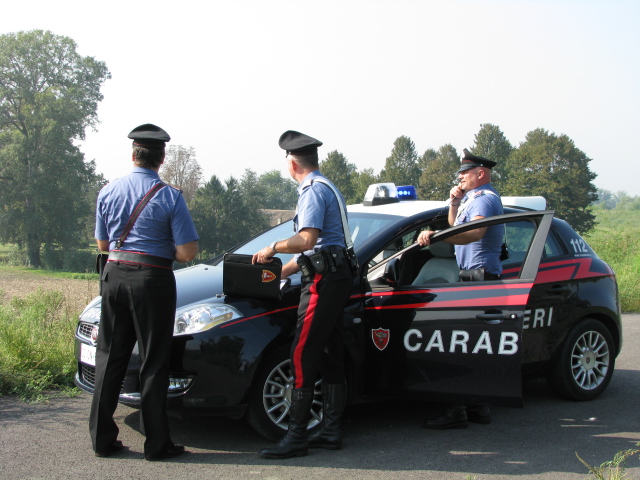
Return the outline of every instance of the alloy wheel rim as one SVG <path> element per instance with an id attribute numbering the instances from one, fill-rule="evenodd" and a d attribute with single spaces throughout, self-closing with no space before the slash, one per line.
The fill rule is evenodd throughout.
<path id="1" fill-rule="evenodd" d="M 266 380 L 263 392 L 263 403 L 265 411 L 270 419 L 275 425 L 284 430 L 288 428 L 289 413 L 293 388 L 293 373 L 290 360 L 285 360 L 276 366 L 270 373 Z M 310 429 L 316 426 L 321 422 L 323 414 L 322 407 L 321 379 L 316 381 L 314 388 L 314 398 L 311 409 L 311 416 L 307 428 Z"/>
<path id="2" fill-rule="evenodd" d="M 573 348 L 571 358 L 571 368 L 573 379 L 580 388 L 587 390 L 593 390 L 600 386 L 606 377 L 610 366 L 610 353 L 608 345 L 603 335 L 596 331 L 588 331 L 581 335 L 577 340 Z"/>

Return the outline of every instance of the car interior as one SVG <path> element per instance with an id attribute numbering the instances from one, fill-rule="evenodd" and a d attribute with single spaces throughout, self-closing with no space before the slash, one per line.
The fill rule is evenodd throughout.
<path id="1" fill-rule="evenodd" d="M 370 263 L 369 284 L 373 287 L 433 285 L 438 284 L 457 283 L 459 279 L 459 270 L 455 257 L 454 246 L 443 241 L 434 243 L 428 247 L 420 247 L 415 242 L 420 232 L 425 228 L 436 229 L 447 226 L 431 225 L 411 232 L 390 242 Z M 505 224 L 504 255 L 502 261 L 505 278 L 517 278 L 537 228 L 533 222 L 523 220 Z M 554 236 L 550 233 L 543 253 L 543 257 L 561 255 L 563 252 Z M 386 262 L 382 272 L 382 265 L 378 268 L 374 268 L 379 262 Z"/>

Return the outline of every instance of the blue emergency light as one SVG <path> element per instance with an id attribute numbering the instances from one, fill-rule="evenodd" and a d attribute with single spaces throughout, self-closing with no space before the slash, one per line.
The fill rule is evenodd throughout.
<path id="1" fill-rule="evenodd" d="M 417 195 L 416 190 L 414 186 L 397 186 L 396 188 L 399 201 L 412 200 L 417 200 Z"/>

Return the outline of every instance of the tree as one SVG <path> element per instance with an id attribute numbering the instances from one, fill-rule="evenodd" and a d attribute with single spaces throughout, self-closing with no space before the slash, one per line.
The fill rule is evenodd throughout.
<path id="1" fill-rule="evenodd" d="M 404 185 L 415 185 L 419 182 L 420 173 L 417 162 L 417 155 L 414 144 L 409 137 L 401 136 L 395 140 L 391 155 L 386 159 L 385 166 L 380 175 L 380 181 L 394 183 L 399 186 Z"/>
<path id="2" fill-rule="evenodd" d="M 589 168 L 590 158 L 575 146 L 574 142 L 566 135 L 557 136 L 543 129 L 537 129 L 528 133 L 524 142 L 512 153 L 507 162 L 508 179 L 503 186 L 502 195 L 541 195 L 547 199 L 549 209 L 556 209 L 557 215 L 568 221 L 578 232 L 583 233 L 591 229 L 595 222 L 595 218 L 590 209 L 591 204 L 597 199 L 597 190 L 592 182 L 596 176 Z"/>
<path id="3" fill-rule="evenodd" d="M 508 173 L 506 169 L 507 161 L 513 150 L 513 146 L 506 138 L 498 126 L 488 124 L 481 124 L 479 132 L 475 136 L 475 144 L 472 150 L 472 154 L 485 157 L 498 163 L 492 172 L 492 183 L 494 187 L 500 191 L 502 183 L 507 181 Z"/>
<path id="4" fill-rule="evenodd" d="M 241 195 L 261 209 L 290 210 L 294 210 L 297 200 L 297 186 L 295 182 L 288 178 L 284 178 L 279 170 L 271 170 L 259 176 L 252 170 L 247 169 L 240 182 L 239 189 Z"/>
<path id="5" fill-rule="evenodd" d="M 362 203 L 367 190 L 370 185 L 379 182 L 379 177 L 374 174 L 374 170 L 372 168 L 368 168 L 360 172 L 355 172 L 352 182 L 354 187 L 353 196 L 347 203 Z"/>
<path id="6" fill-rule="evenodd" d="M 0 35 L 0 199 L 0 241 L 15 243 L 26 249 L 31 265 L 38 268 L 41 263 L 40 254 L 42 242 L 59 242 L 67 248 L 87 240 L 80 235 L 87 213 L 94 205 L 87 205 L 87 190 L 101 180 L 95 174 L 95 164 L 84 162 L 84 156 L 74 144 L 74 140 L 83 140 L 87 126 L 95 129 L 97 122 L 97 107 L 103 97 L 100 91 L 102 84 L 111 77 L 105 64 L 90 57 L 79 56 L 73 39 L 38 30 Z"/>
<path id="7" fill-rule="evenodd" d="M 202 182 L 203 178 L 202 170 L 196 158 L 196 153 L 193 147 L 186 148 L 181 145 L 170 146 L 166 149 L 165 160 L 160 171 L 160 175 L 163 181 L 182 190 L 186 203 L 190 204 Z"/>
<path id="8" fill-rule="evenodd" d="M 224 184 L 214 175 L 203 187 L 198 190 L 191 206 L 191 213 L 200 238 L 200 246 L 202 250 L 214 255 L 220 254 L 242 241 L 253 236 L 267 228 L 269 219 L 260 212 L 261 206 L 247 197 L 241 195 L 239 183 L 235 178 L 231 177 Z"/>
<path id="9" fill-rule="evenodd" d="M 353 178 L 357 168 L 354 164 L 348 163 L 346 157 L 341 153 L 336 150 L 329 153 L 326 159 L 320 163 L 320 171 L 335 185 L 345 198 L 348 204 L 355 202 L 354 195 L 355 191 L 353 183 Z"/>
<path id="10" fill-rule="evenodd" d="M 455 148 L 450 144 L 446 144 L 440 148 L 437 153 L 431 149 L 426 151 L 420 161 L 422 168 L 418 190 L 418 195 L 420 199 L 431 200 L 447 200 L 452 186 L 457 182 L 455 173 L 459 167 L 459 156 Z"/>

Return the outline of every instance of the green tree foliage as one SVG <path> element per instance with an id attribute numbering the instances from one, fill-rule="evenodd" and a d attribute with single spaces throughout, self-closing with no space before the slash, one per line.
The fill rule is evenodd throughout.
<path id="1" fill-rule="evenodd" d="M 447 200 L 452 187 L 456 182 L 456 177 L 455 173 L 459 167 L 459 156 L 455 148 L 450 144 L 446 144 L 440 148 L 437 152 L 431 149 L 427 150 L 421 158 L 419 163 L 422 167 L 422 175 L 421 173 L 418 189 L 418 195 L 420 199 L 429 200 Z"/>
<path id="2" fill-rule="evenodd" d="M 640 210 L 640 197 L 636 196 L 632 197 L 623 191 L 613 192 L 603 189 L 598 189 L 597 196 L 598 194 L 598 200 L 594 202 L 594 207 L 598 209 L 611 210 L 615 209 L 626 210 Z"/>
<path id="3" fill-rule="evenodd" d="M 333 151 L 328 154 L 327 158 L 320 163 L 320 171 L 331 181 L 335 184 L 345 198 L 348 204 L 356 202 L 354 197 L 355 191 L 353 183 L 354 175 L 357 170 L 356 166 L 352 163 L 348 163 L 346 157 L 337 151 Z"/>
<path id="4" fill-rule="evenodd" d="M 505 166 L 513 150 L 513 146 L 506 138 L 498 126 L 486 123 L 488 124 L 481 124 L 479 132 L 475 136 L 475 143 L 473 148 L 471 149 L 473 154 L 481 156 L 497 162 L 497 166 L 492 170 L 492 183 L 494 187 L 500 191 L 502 184 L 507 181 Z"/>
<path id="5" fill-rule="evenodd" d="M 391 182 L 397 185 L 417 185 L 421 174 L 418 167 L 418 156 L 416 152 L 414 143 L 409 137 L 401 136 L 396 139 L 390 156 L 386 159 L 385 166 L 380 175 L 380 182 Z"/>
<path id="6" fill-rule="evenodd" d="M 528 133 L 524 142 L 512 153 L 507 163 L 507 181 L 503 184 L 501 195 L 543 195 L 547 200 L 548 208 L 556 210 L 558 216 L 565 219 L 580 233 L 586 232 L 593 227 L 595 218 L 589 207 L 597 199 L 596 188 L 592 182 L 597 176 L 589 170 L 590 159 L 574 145 L 573 141 L 565 135 L 558 136 L 543 129 L 537 129 Z"/>
<path id="7" fill-rule="evenodd" d="M 196 158 L 196 153 L 194 147 L 185 147 L 181 145 L 172 145 L 167 148 L 165 154 L 165 159 L 159 173 L 163 181 L 182 190 L 186 203 L 190 204 L 203 181 L 203 175 L 202 170 Z"/>
<path id="8" fill-rule="evenodd" d="M 200 238 L 200 248 L 208 254 L 217 255 L 222 253 L 228 249 L 266 229 L 268 225 L 267 217 L 260 212 L 261 205 L 255 203 L 248 197 L 241 194 L 239 182 L 231 176 L 224 184 L 214 175 L 203 187 L 198 190 L 191 206 L 191 213 Z"/>
<path id="9" fill-rule="evenodd" d="M 88 202 L 101 180 L 95 173 L 95 164 L 84 162 L 84 156 L 74 144 L 74 140 L 84 140 L 85 129 L 97 125 L 97 104 L 102 100 L 101 87 L 110 76 L 105 64 L 90 57 L 79 56 L 73 39 L 38 30 L 0 35 L 0 242 L 15 243 L 26 248 L 32 266 L 39 267 L 41 263 L 40 254 L 42 244 L 57 242 L 69 247 L 87 239 L 80 234 L 94 205 Z"/>
<path id="10" fill-rule="evenodd" d="M 354 189 L 352 198 L 348 200 L 347 204 L 356 203 L 362 203 L 367 190 L 369 186 L 374 183 L 378 183 L 380 180 L 378 176 L 374 174 L 374 170 L 371 168 L 367 168 L 360 172 L 355 172 L 353 176 L 352 182 Z"/>
<path id="11" fill-rule="evenodd" d="M 241 195 L 261 209 L 294 210 L 297 200 L 297 184 L 293 180 L 283 177 L 280 171 L 276 170 L 272 170 L 258 176 L 254 171 L 247 169 L 240 182 L 239 189 Z"/>

